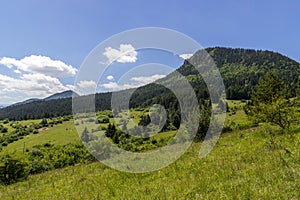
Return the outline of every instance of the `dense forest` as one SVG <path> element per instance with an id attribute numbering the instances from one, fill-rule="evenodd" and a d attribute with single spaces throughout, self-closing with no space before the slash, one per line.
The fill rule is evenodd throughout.
<path id="1" fill-rule="evenodd" d="M 289 58 L 278 53 L 262 50 L 237 49 L 216 47 L 217 48 L 209 48 L 205 49 L 214 60 L 217 67 L 218 67 L 223 78 L 226 90 L 227 99 L 249 99 L 251 93 L 257 84 L 259 79 L 269 71 L 276 70 L 279 76 L 291 90 L 291 95 L 295 96 L 299 84 L 300 68 L 300 64 Z M 8 118 L 13 120 L 36 119 L 68 115 L 72 113 L 72 98 L 61 99 L 48 101 L 38 101 L 22 105 L 10 106 L 0 110 L 0 119 L 4 119 Z M 130 107 L 146 107 L 157 103 L 165 106 L 169 112 L 169 115 L 180 115 L 178 108 L 179 106 L 174 94 L 168 89 L 155 83 L 166 82 L 172 80 L 176 76 L 172 72 L 170 75 L 158 81 L 139 88 L 133 94 L 130 103 Z M 177 71 L 186 77 L 193 87 L 198 99 L 204 102 L 209 99 L 209 94 L 206 86 L 201 77 L 193 66 L 186 59 L 184 63 Z M 110 101 L 112 93 L 102 93 L 96 95 L 96 111 L 111 109 Z M 195 63 L 201 59 L 201 50 L 195 53 L 191 59 Z M 79 97 L 84 99 L 85 97 Z"/>

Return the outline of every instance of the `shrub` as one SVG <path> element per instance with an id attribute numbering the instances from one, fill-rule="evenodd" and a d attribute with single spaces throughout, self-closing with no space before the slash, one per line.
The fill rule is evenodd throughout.
<path id="1" fill-rule="evenodd" d="M 5 127 L 0 127 L 0 132 L 3 133 L 7 133 L 8 131 L 9 130 Z"/>
<path id="2" fill-rule="evenodd" d="M 0 182 L 3 184 L 8 185 L 24 179 L 26 178 L 28 174 L 26 171 L 26 164 L 17 159 L 12 158 L 10 155 L 6 155 L 0 158 Z"/>

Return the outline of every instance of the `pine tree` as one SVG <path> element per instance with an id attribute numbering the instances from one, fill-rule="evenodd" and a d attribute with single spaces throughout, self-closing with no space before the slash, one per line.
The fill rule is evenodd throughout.
<path id="1" fill-rule="evenodd" d="M 87 128 L 86 126 L 82 134 L 81 139 L 83 142 L 87 143 L 91 140 L 90 139 L 89 133 Z"/>
<path id="2" fill-rule="evenodd" d="M 289 99 L 290 95 L 288 88 L 284 82 L 280 79 L 275 71 L 267 73 L 262 79 L 260 79 L 256 89 L 251 97 L 251 101 L 245 108 L 246 113 L 252 117 L 259 122 L 265 122 L 273 124 L 279 126 L 283 130 L 288 130 L 291 124 L 295 118 L 294 115 L 293 102 Z"/>

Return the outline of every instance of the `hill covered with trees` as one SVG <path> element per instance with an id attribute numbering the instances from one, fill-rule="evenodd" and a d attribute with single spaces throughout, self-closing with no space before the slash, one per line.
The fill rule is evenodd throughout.
<path id="1" fill-rule="evenodd" d="M 281 54 L 264 50 L 237 49 L 229 48 L 216 47 L 205 49 L 214 60 L 217 67 L 218 67 L 223 78 L 226 91 L 227 99 L 249 99 L 251 93 L 257 84 L 259 79 L 269 71 L 276 70 L 278 75 L 285 83 L 291 91 L 291 96 L 295 96 L 299 85 L 300 67 L 299 63 Z M 0 119 L 8 118 L 13 120 L 34 119 L 48 117 L 54 117 L 72 114 L 72 98 L 61 99 L 46 101 L 38 101 L 22 105 L 10 106 L 0 110 Z M 178 102 L 172 92 L 168 89 L 154 83 L 140 87 L 133 93 L 129 107 L 146 107 L 158 103 L 164 105 L 173 114 L 178 112 Z M 209 99 L 209 94 L 206 85 L 197 71 L 194 66 L 193 67 L 187 59 L 184 63 L 177 71 L 186 77 L 193 87 L 198 98 L 202 101 Z M 110 109 L 110 102 L 112 93 L 102 93 L 96 95 L 96 111 Z M 201 61 L 201 50 L 195 53 L 191 59 L 193 64 Z M 173 78 L 175 73 L 171 74 L 157 82 L 169 81 Z"/>

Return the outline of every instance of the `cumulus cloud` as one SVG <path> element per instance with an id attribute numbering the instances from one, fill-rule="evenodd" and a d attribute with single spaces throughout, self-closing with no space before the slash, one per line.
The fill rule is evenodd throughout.
<path id="1" fill-rule="evenodd" d="M 100 86 L 111 91 L 115 91 L 128 89 L 137 87 L 140 86 L 135 83 L 119 84 L 115 82 L 108 82 L 110 83 L 101 84 Z"/>
<path id="2" fill-rule="evenodd" d="M 59 60 L 53 60 L 50 58 L 45 56 L 35 55 L 30 55 L 32 56 L 25 57 L 22 59 L 18 60 L 14 58 L 4 57 L 0 59 L 0 64 L 1 64 L 11 69 L 16 68 L 14 73 L 21 73 L 21 71 L 28 73 L 32 73 L 43 74 L 48 76 L 57 77 L 64 77 L 76 75 L 77 69 Z"/>
<path id="3" fill-rule="evenodd" d="M 134 77 L 130 78 L 129 82 L 128 83 L 120 84 L 116 82 L 111 82 L 99 85 L 103 88 L 112 91 L 124 90 L 125 89 L 136 88 L 147 84 L 155 81 L 166 76 L 166 75 L 155 74 L 155 75 L 150 76 L 146 76 Z"/>
<path id="4" fill-rule="evenodd" d="M 69 85 L 65 86 L 67 87 L 71 90 L 72 90 L 81 95 L 91 94 L 95 93 L 95 91 L 97 87 L 97 86 L 96 82 L 95 82 L 91 80 L 82 80 L 84 81 L 80 81 L 75 85 Z"/>
<path id="5" fill-rule="evenodd" d="M 52 94 L 65 91 L 73 88 L 67 85 L 63 84 L 60 79 L 64 77 L 72 76 L 76 74 L 78 70 L 70 65 L 66 64 L 59 60 L 54 60 L 49 57 L 36 55 L 32 55 L 20 59 L 5 57 L 0 58 L 0 65 L 6 66 L 7 68 L 11 69 L 14 73 L 18 74 L 18 77 L 11 77 L 6 74 L 0 74 L 0 93 L 2 97 L 5 96 L 11 98 L 1 98 L 1 102 L 7 103 L 12 103 L 20 101 L 29 98 L 43 98 Z"/>
<path id="6" fill-rule="evenodd" d="M 130 44 L 120 44 L 120 45 L 119 49 L 115 49 L 111 47 L 109 47 L 105 48 L 105 52 L 102 54 L 107 57 L 108 61 L 108 63 L 114 62 L 115 61 L 121 63 L 133 63 L 137 61 L 137 52 L 134 47 Z"/>
<path id="7" fill-rule="evenodd" d="M 115 78 L 111 75 L 110 75 L 106 77 L 108 81 L 109 79 L 110 81 L 114 79 Z"/>
<path id="8" fill-rule="evenodd" d="M 186 60 L 187 59 L 191 58 L 193 55 L 194 54 L 183 54 L 179 55 L 179 57 Z"/>
<path id="9" fill-rule="evenodd" d="M 20 78 L 14 78 L 1 74 L 0 75 L 0 93 L 2 93 L 11 96 L 17 96 L 21 98 L 44 97 L 51 94 L 67 90 L 69 89 L 65 86 L 56 78 L 41 74 L 25 74 L 20 76 Z"/>
<path id="10" fill-rule="evenodd" d="M 156 75 L 148 76 L 132 77 L 131 80 L 144 84 L 147 84 L 153 82 L 157 80 L 165 77 L 167 75 L 154 74 Z"/>
<path id="11" fill-rule="evenodd" d="M 79 88 L 94 88 L 98 85 L 93 81 L 91 80 L 87 81 L 89 80 L 83 80 L 85 81 L 81 81 L 78 83 L 77 84 Z"/>

